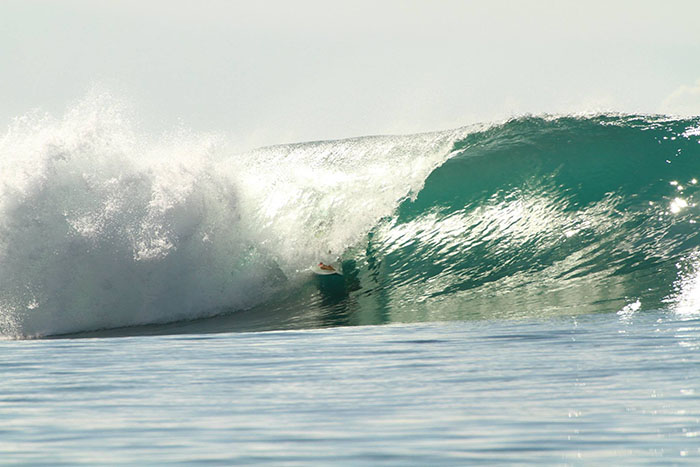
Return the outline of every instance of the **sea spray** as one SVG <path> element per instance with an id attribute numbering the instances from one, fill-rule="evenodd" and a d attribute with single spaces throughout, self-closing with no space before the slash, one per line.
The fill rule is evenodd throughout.
<path id="1" fill-rule="evenodd" d="M 249 240 L 237 221 L 239 204 L 237 192 L 224 180 L 212 176 L 210 153 L 216 147 L 209 139 L 153 145 L 140 141 L 123 118 L 117 102 L 107 96 L 96 96 L 80 104 L 60 120 L 21 120 L 11 127 L 2 142 L 2 188 L 0 210 L 0 310 L 12 327 L 3 331 L 7 334 L 34 335 L 177 320 L 201 316 L 225 305 L 246 306 L 252 299 L 245 291 L 267 274 L 265 260 L 251 259 Z M 239 266 L 242 261 L 247 261 L 245 269 Z"/>
<path id="2" fill-rule="evenodd" d="M 234 153 L 222 137 L 187 133 L 155 138 L 137 133 L 119 101 L 103 93 L 90 96 L 59 119 L 37 114 L 18 118 L 0 141 L 0 324 L 4 337 L 36 336 L 193 319 L 243 309 L 265 301 L 269 296 L 293 283 L 319 258 L 336 257 L 366 235 L 380 219 L 391 215 L 401 200 L 419 191 L 427 175 L 448 157 L 450 149 L 463 130 L 402 137 L 376 137 L 265 148 L 247 153 Z"/>

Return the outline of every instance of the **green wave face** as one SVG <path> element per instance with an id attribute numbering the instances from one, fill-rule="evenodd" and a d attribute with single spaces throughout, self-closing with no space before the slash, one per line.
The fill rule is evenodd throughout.
<path id="1" fill-rule="evenodd" d="M 531 317 L 598 312 L 634 312 L 644 309 L 668 308 L 688 312 L 700 311 L 693 300 L 700 288 L 693 279 L 697 265 L 700 187 L 700 119 L 682 120 L 629 116 L 600 116 L 591 118 L 522 118 L 470 135 L 455 144 L 453 157 L 430 174 L 416 199 L 403 201 L 394 217 L 384 221 L 371 232 L 365 250 L 357 253 L 347 264 L 355 290 L 345 299 L 345 306 L 361 313 L 355 320 L 373 322 L 467 319 L 477 317 Z"/>

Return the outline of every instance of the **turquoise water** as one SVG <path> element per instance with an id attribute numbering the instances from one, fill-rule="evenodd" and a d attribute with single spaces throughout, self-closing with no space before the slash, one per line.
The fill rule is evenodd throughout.
<path id="1" fill-rule="evenodd" d="M 614 465 L 697 464 L 700 457 L 700 320 L 679 320 L 663 312 L 648 312 L 634 316 L 608 314 L 530 321 L 491 320 L 453 323 L 350 327 L 310 330 L 0 342 L 0 406 L 2 463 L 43 464 L 128 464 L 393 465 L 450 465 L 534 463 L 565 465 Z"/>
<path id="2" fill-rule="evenodd" d="M 58 119 L 33 115 L 16 119 L 0 143 L 0 463 L 71 464 L 252 463 L 294 465 L 462 465 L 476 463 L 620 464 L 697 463 L 700 414 L 697 408 L 700 301 L 700 120 L 638 115 L 541 116 L 416 135 L 368 137 L 273 146 L 240 153 L 222 136 L 185 133 L 159 136 L 140 134 L 109 95 L 85 100 Z M 308 269 L 319 261 L 338 263 L 344 275 L 318 277 Z"/>
<path id="3" fill-rule="evenodd" d="M 60 120 L 18 120 L 2 140 L 0 170 L 0 332 L 7 337 L 21 338 L 80 333 L 122 328 L 124 334 L 141 333 L 140 327 L 193 322 L 192 333 L 204 328 L 221 331 L 289 329 L 364 324 L 537 317 L 662 309 L 693 316 L 698 310 L 700 120 L 655 116 L 523 117 L 502 123 L 408 136 L 380 136 L 269 147 L 245 153 L 232 153 L 226 142 L 205 136 L 180 135 L 160 139 L 136 133 L 111 102 L 86 102 Z M 344 277 L 321 280 L 308 269 L 320 261 L 341 263 Z"/>

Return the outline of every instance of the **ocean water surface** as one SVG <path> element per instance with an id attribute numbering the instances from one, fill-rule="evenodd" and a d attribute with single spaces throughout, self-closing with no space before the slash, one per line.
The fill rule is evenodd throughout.
<path id="1" fill-rule="evenodd" d="M 612 314 L 530 321 L 491 320 L 471 322 L 350 327 L 310 330 L 71 339 L 1 342 L 0 416 L 3 420 L 0 441 L 3 463 L 39 464 L 170 463 L 238 465 L 455 465 L 528 463 L 614 465 L 697 464 L 700 454 L 700 320 L 679 320 L 660 311 L 629 317 Z"/>
<path id="2" fill-rule="evenodd" d="M 239 153 L 221 136 L 185 132 L 156 136 L 139 133 L 117 101 L 107 96 L 91 96 L 60 118 L 32 114 L 14 120 L 0 143 L 0 463 L 198 463 L 454 465 L 493 463 L 617 464 L 697 463 L 700 411 L 697 399 L 700 302 L 700 192 L 700 119 L 641 115 L 532 116 L 439 132 L 280 145 Z M 309 269 L 320 261 L 334 263 L 344 274 L 319 277 Z"/>

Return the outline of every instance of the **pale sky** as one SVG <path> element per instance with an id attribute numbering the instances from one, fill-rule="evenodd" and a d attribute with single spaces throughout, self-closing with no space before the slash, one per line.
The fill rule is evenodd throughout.
<path id="1" fill-rule="evenodd" d="M 7 126 L 11 119 L 37 108 L 59 115 L 96 86 L 131 104 L 143 126 L 155 132 L 179 126 L 198 131 L 222 132 L 248 146 L 388 133 L 408 133 L 451 128 L 527 113 L 571 113 L 608 110 L 624 112 L 700 114 L 700 2 L 696 0 L 658 1 L 335 1 L 307 0 L 293 1 L 51 0 L 0 0 L 0 125 Z"/>

